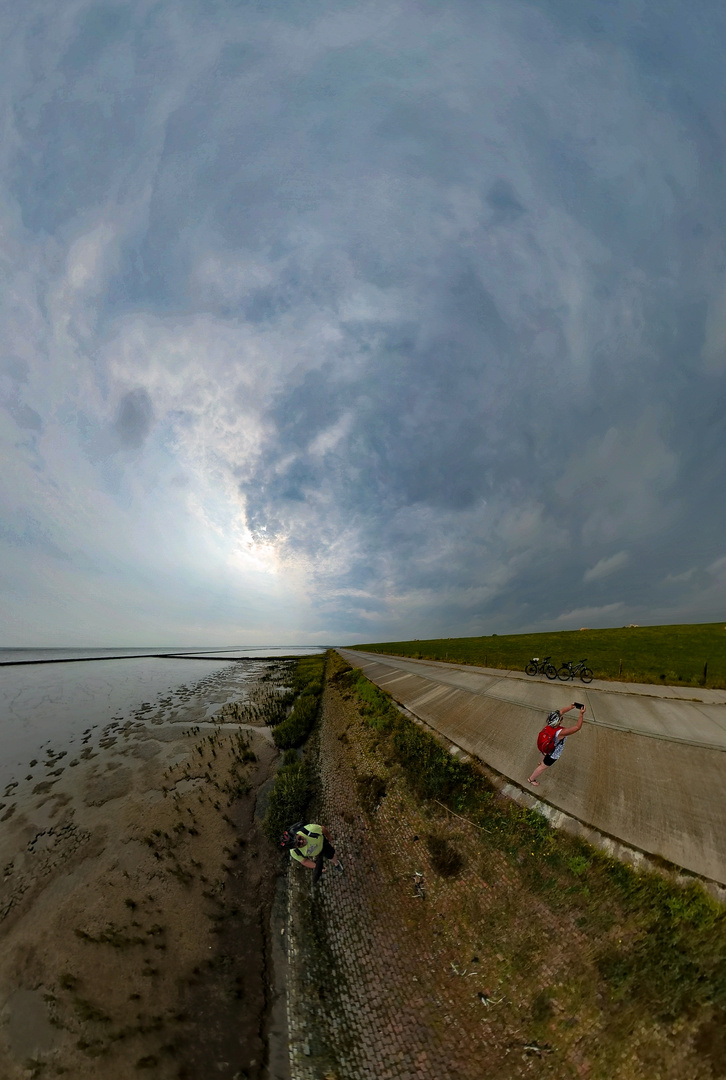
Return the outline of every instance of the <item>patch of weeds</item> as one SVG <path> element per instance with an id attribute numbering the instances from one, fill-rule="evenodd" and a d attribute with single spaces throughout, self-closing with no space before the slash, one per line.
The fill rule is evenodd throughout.
<path id="1" fill-rule="evenodd" d="M 108 1052 L 108 1048 L 104 1041 L 99 1039 L 93 1040 L 87 1040 L 81 1037 L 76 1044 L 77 1048 L 81 1050 L 89 1056 L 94 1057 L 98 1057 Z"/>
<path id="2" fill-rule="evenodd" d="M 461 853 L 446 837 L 436 834 L 431 834 L 425 837 L 426 844 L 432 866 L 436 873 L 445 878 L 455 877 L 461 872 L 465 865 L 465 861 Z"/>
<path id="3" fill-rule="evenodd" d="M 187 886 L 194 880 L 194 875 L 176 861 L 167 867 L 168 872 L 178 880 L 182 885 Z"/>
<path id="4" fill-rule="evenodd" d="M 699 1056 L 708 1060 L 711 1065 L 713 1075 L 717 1076 L 723 1069 L 726 1062 L 726 1009 L 713 1010 L 711 1015 L 705 1022 L 701 1024 L 694 1040 L 694 1047 Z"/>
<path id="5" fill-rule="evenodd" d="M 356 782 L 359 798 L 364 811 L 370 815 L 376 811 L 386 794 L 386 783 L 383 778 L 374 774 L 366 774 L 358 777 Z"/>
<path id="6" fill-rule="evenodd" d="M 530 860 L 530 865 L 526 867 L 526 878 L 527 884 L 532 892 L 542 894 L 552 893 L 556 898 L 561 892 L 561 884 L 557 877 L 549 873 L 540 863 Z M 581 886 L 575 884 L 572 888 L 578 891 L 582 891 Z"/>
<path id="7" fill-rule="evenodd" d="M 551 1018 L 554 1012 L 549 993 L 545 990 L 541 990 L 535 997 L 532 1002 L 531 1009 L 531 1015 L 533 1020 L 537 1022 L 542 1022 Z"/>
<path id="8" fill-rule="evenodd" d="M 318 714 L 319 704 L 319 695 L 304 693 L 297 700 L 290 716 L 275 727 L 273 737 L 276 745 L 281 748 L 290 748 L 300 746 L 306 740 L 312 729 Z"/>
<path id="9" fill-rule="evenodd" d="M 726 1009 L 726 911 L 709 898 L 696 883 L 679 886 L 656 874 L 641 874 L 595 852 L 589 874 L 595 909 L 607 900 L 609 906 L 620 912 L 619 923 L 627 923 L 629 930 L 615 938 L 615 929 L 596 956 L 597 967 L 614 1000 L 631 998 L 660 1018 L 672 1019 L 686 1011 L 710 1005 Z"/>
<path id="10" fill-rule="evenodd" d="M 135 1032 L 142 1035 L 160 1031 L 164 1028 L 164 1020 L 163 1016 L 159 1014 L 155 1014 L 145 1020 L 141 1013 L 136 1015 L 139 1022 L 136 1026 Z"/>
<path id="11" fill-rule="evenodd" d="M 265 834 L 274 842 L 278 842 L 283 831 L 291 824 L 302 819 L 308 804 L 311 792 L 311 776 L 304 762 L 297 761 L 293 764 L 280 768 L 269 796 L 268 807 L 264 823 Z"/>
<path id="12" fill-rule="evenodd" d="M 290 715 L 276 723 L 273 734 L 275 744 L 282 749 L 298 747 L 308 738 L 318 716 L 320 700 L 322 694 L 325 659 L 322 655 L 299 660 L 295 665 L 292 681 L 293 686 L 294 704 Z"/>
<path id="13" fill-rule="evenodd" d="M 456 812 L 463 813 L 477 806 L 478 792 L 487 785 L 470 764 L 458 761 L 431 736 L 406 718 L 396 713 L 391 732 L 391 748 L 396 761 L 402 766 L 407 782 L 420 800 L 435 799 L 449 806 Z"/>
<path id="14" fill-rule="evenodd" d="M 73 1007 L 79 1019 L 84 1022 L 100 1023 L 105 1024 L 111 1022 L 111 1017 L 101 1009 L 86 999 L 77 996 L 73 1001 Z"/>
<path id="15" fill-rule="evenodd" d="M 83 941 L 94 944 L 108 944 L 115 948 L 126 948 L 144 943 L 144 938 L 137 936 L 130 936 L 121 928 L 112 923 L 108 923 L 104 929 L 95 936 L 81 928 L 75 928 L 74 933 Z"/>

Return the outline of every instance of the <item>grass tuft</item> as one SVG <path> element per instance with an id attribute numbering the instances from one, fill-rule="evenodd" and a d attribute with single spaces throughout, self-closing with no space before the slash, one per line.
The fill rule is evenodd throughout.
<path id="1" fill-rule="evenodd" d="M 376 811 L 386 794 L 386 781 L 381 777 L 374 774 L 367 774 L 358 777 L 357 782 L 357 788 L 360 801 L 364 811 L 370 815 Z"/>
<path id="2" fill-rule="evenodd" d="M 268 808 L 264 823 L 264 830 L 269 839 L 277 843 L 286 827 L 303 818 L 310 798 L 311 782 L 308 770 L 304 763 L 297 762 L 280 768 L 269 797 Z"/>

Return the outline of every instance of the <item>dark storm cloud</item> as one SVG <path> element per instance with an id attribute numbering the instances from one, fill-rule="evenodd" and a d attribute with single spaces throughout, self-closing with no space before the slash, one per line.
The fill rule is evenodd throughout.
<path id="1" fill-rule="evenodd" d="M 330 233 L 336 255 L 342 247 L 372 284 L 404 283 L 418 299 L 413 327 L 404 312 L 398 327 L 344 326 L 351 339 L 374 338 L 377 347 L 353 380 L 317 373 L 281 390 L 270 416 L 274 424 L 257 472 L 244 485 L 253 524 L 290 537 L 294 546 L 314 551 L 325 533 L 314 507 L 323 503 L 342 525 L 354 520 L 359 549 L 340 580 L 373 589 L 384 579 L 391 593 L 428 589 L 443 618 L 459 618 L 467 608 L 507 612 L 514 625 L 598 607 L 617 619 L 617 603 L 649 606 L 656 585 L 680 555 L 685 523 L 697 507 L 704 526 L 691 549 L 713 550 L 723 511 L 692 477 L 723 472 L 723 451 L 703 436 L 699 414 L 724 386 L 721 374 L 705 375 L 702 362 L 709 297 L 723 246 L 724 194 L 716 181 L 724 154 L 721 133 L 708 124 L 700 102 L 722 85 L 719 68 L 701 72 L 686 96 L 664 64 L 655 82 L 651 63 L 641 78 L 637 65 L 647 27 L 635 42 L 620 35 L 618 63 L 630 84 L 617 90 L 618 74 L 607 69 L 602 30 L 584 36 L 595 50 L 590 78 L 577 64 L 549 84 L 555 101 L 521 94 L 508 100 L 509 133 L 526 147 L 510 164 L 515 180 L 492 174 L 476 132 L 482 122 L 440 102 L 392 105 L 377 123 L 365 169 L 372 176 L 395 161 L 395 174 L 426 182 L 424 219 L 434 223 L 444 213 L 442 185 L 459 179 L 469 197 L 482 200 L 470 229 L 454 228 L 450 239 L 437 230 L 433 260 L 415 208 L 395 199 L 388 205 L 390 237 L 379 231 L 380 209 L 358 191 L 366 239 L 357 238 L 354 220 L 346 238 Z M 340 442 L 325 456 L 304 448 L 348 409 L 352 417 Z M 546 229 L 545 218 L 555 210 L 570 236 Z M 530 38 L 525 53 L 544 63 L 546 51 Z M 482 604 L 480 587 L 499 579 L 495 596 Z M 380 273 L 382 251 L 398 277 Z M 665 121 L 646 102 L 669 105 Z M 443 591 L 458 593 L 446 616 Z M 579 29 L 570 24 L 571 44 L 577 50 Z M 359 257 L 376 245 L 377 261 Z M 592 573 L 612 560 L 611 574 Z M 311 516 L 294 510 L 305 500 Z M 445 556 L 456 536 L 455 557 Z M 328 300 L 336 284 L 325 280 Z"/>

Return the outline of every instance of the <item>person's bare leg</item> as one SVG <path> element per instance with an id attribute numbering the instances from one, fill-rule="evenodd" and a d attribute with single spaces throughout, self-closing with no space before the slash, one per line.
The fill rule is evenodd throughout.
<path id="1" fill-rule="evenodd" d="M 535 785 L 533 786 L 538 786 L 537 777 L 546 770 L 548 766 L 542 762 L 534 771 L 528 779 L 529 783 Z"/>

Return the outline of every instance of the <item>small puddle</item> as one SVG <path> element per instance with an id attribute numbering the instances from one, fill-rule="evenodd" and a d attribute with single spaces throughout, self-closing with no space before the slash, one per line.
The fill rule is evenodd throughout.
<path id="1" fill-rule="evenodd" d="M 43 995 L 45 987 L 34 990 L 18 990 L 8 1000 L 5 1008 L 7 1041 L 12 1054 L 18 1062 L 23 1062 L 55 1048 L 58 1033 L 50 1023 Z"/>

